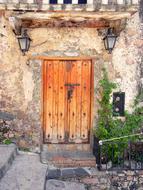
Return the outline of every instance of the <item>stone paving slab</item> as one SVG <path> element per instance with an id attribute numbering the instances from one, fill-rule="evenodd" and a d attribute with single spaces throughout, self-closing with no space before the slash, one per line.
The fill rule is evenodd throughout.
<path id="1" fill-rule="evenodd" d="M 10 145 L 0 145 L 0 179 L 2 178 L 10 167 L 17 154 L 17 149 L 16 145 L 12 144 Z"/>
<path id="2" fill-rule="evenodd" d="M 47 167 L 47 165 L 41 163 L 40 160 L 39 154 L 35 154 L 23 153 L 19 152 L 11 167 L 7 172 L 0 182 L 0 190 L 42 190 L 44 189 L 44 185 Z"/>
<path id="3" fill-rule="evenodd" d="M 83 184 L 72 182 L 68 182 L 57 180 L 52 179 L 54 180 L 49 180 L 47 181 L 45 190 L 85 190 L 85 188 Z"/>
<path id="4" fill-rule="evenodd" d="M 55 179 L 68 178 L 79 177 L 83 177 L 90 176 L 89 172 L 87 172 L 89 171 L 83 168 L 64 168 L 62 169 L 49 169 L 47 172 L 46 177 L 47 181 L 49 179 Z"/>
<path id="5" fill-rule="evenodd" d="M 61 175 L 61 170 L 59 169 L 51 169 L 50 171 L 50 168 L 47 172 L 46 177 L 46 179 L 58 179 Z"/>

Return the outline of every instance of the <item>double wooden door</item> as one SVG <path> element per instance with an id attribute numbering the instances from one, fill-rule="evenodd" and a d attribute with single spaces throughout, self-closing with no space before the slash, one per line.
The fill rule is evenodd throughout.
<path id="1" fill-rule="evenodd" d="M 43 95 L 44 107 L 43 105 L 44 111 L 44 141 L 48 143 L 84 143 L 89 141 L 89 137 L 91 122 L 91 89 L 92 85 L 91 78 L 91 71 L 92 67 L 91 60 L 44 60 L 43 67 L 43 89 L 44 91 Z"/>

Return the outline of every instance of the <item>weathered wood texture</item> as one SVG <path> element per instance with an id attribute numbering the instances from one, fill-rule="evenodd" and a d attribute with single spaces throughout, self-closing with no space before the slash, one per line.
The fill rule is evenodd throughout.
<path id="1" fill-rule="evenodd" d="M 102 28 L 109 27 L 109 25 L 110 25 L 108 21 L 103 20 L 97 21 L 99 20 L 92 20 L 94 19 L 89 20 L 77 21 L 73 19 L 69 20 L 70 21 L 59 19 L 44 20 L 40 20 L 34 19 L 36 20 L 32 19 L 34 20 L 23 19 L 22 22 L 22 26 L 26 28 L 39 28 L 43 27 L 41 28 L 50 27 L 80 27 L 97 28 Z"/>
<path id="2" fill-rule="evenodd" d="M 44 74 L 44 81 L 43 85 L 44 89 L 44 131 L 45 141 L 51 143 L 80 143 L 89 141 L 89 136 L 91 120 L 91 60 L 77 60 L 79 61 L 71 60 L 67 61 L 63 60 L 45 60 L 43 64 Z"/>

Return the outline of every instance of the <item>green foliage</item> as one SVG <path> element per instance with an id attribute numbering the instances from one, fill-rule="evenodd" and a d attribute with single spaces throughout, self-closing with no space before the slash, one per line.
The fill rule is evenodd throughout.
<path id="1" fill-rule="evenodd" d="M 1 122 L 0 120 L 0 144 L 11 144 L 12 143 L 12 139 L 14 138 L 13 130 L 11 129 L 9 125 L 8 126 L 6 122 L 2 120 Z"/>
<path id="2" fill-rule="evenodd" d="M 12 143 L 13 142 L 9 139 L 6 139 L 2 142 L 7 145 L 8 145 Z"/>
<path id="3" fill-rule="evenodd" d="M 100 94 L 101 98 L 102 99 L 98 100 L 99 104 L 98 117 L 98 126 L 95 132 L 96 137 L 101 140 L 108 139 L 125 136 L 133 134 L 138 131 L 141 127 L 143 123 L 143 107 L 138 107 L 139 99 L 140 98 L 136 98 L 132 114 L 127 111 L 125 113 L 125 117 L 121 119 L 122 118 L 117 117 L 113 117 L 113 112 L 111 100 L 111 94 L 113 90 L 117 88 L 117 84 L 114 83 L 109 80 L 107 73 L 105 69 L 103 69 L 103 78 L 100 82 Z M 122 146 L 120 146 L 120 152 L 118 149 L 117 145 L 111 145 L 110 143 L 107 150 L 107 146 L 106 148 L 106 152 L 108 150 L 108 154 L 110 154 L 111 146 L 113 149 L 113 146 L 114 146 L 114 155 L 115 157 L 123 152 L 123 150 L 127 145 L 129 139 L 124 139 L 119 140 L 122 144 Z M 132 140 L 137 140 L 137 136 L 136 138 L 132 138 Z"/>

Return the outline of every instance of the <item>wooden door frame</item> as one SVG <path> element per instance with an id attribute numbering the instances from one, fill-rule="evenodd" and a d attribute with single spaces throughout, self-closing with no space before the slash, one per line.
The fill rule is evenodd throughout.
<path id="1" fill-rule="evenodd" d="M 90 114 L 90 133 L 89 142 L 85 144 L 90 144 L 92 143 L 92 139 L 91 136 L 93 136 L 92 131 L 93 127 L 94 113 L 94 64 L 95 58 L 93 57 L 83 57 L 85 56 L 81 57 L 54 57 L 40 56 L 36 56 L 36 59 L 40 59 L 42 62 L 42 77 L 41 88 L 42 92 L 41 95 L 42 93 L 41 102 L 41 111 L 42 109 L 41 118 L 41 123 L 42 135 L 41 139 L 42 143 L 47 144 L 49 144 L 50 143 L 46 143 L 44 140 L 45 125 L 44 110 L 45 106 L 44 108 L 44 79 L 45 79 L 44 74 L 44 61 L 49 60 L 53 61 L 56 60 L 62 60 L 66 61 L 75 60 L 75 61 L 80 60 L 90 60 L 91 62 L 91 77 L 90 75 L 91 79 L 91 95 L 90 99 L 91 97 L 90 103 L 91 101 Z M 83 142 L 82 144 L 84 144 Z"/>

